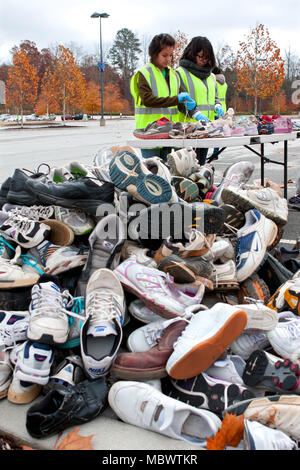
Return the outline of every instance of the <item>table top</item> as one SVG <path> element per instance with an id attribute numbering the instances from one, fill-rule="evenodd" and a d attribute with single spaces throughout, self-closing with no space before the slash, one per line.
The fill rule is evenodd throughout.
<path id="1" fill-rule="evenodd" d="M 194 148 L 224 148 L 229 147 L 260 144 L 260 143 L 277 142 L 299 139 L 299 132 L 295 131 L 290 133 L 276 134 L 267 135 L 247 136 L 225 137 L 214 138 L 196 139 L 135 139 L 129 140 L 125 143 L 129 146 L 137 148 L 154 148 L 159 147 L 182 148 L 190 146 Z"/>

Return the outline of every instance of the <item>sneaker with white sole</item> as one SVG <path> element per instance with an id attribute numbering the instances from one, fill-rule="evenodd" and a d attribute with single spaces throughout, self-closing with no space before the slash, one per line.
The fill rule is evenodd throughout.
<path id="1" fill-rule="evenodd" d="M 243 190 L 243 189 L 230 186 L 224 188 L 222 192 L 222 198 L 225 203 L 234 205 L 236 208 L 245 212 L 252 209 L 258 210 L 259 212 L 279 225 L 284 225 L 287 223 L 288 215 L 288 209 L 287 200 L 279 196 L 275 191 L 270 188 L 263 188 L 258 190 L 254 189 Z"/>
<path id="2" fill-rule="evenodd" d="M 248 390 L 246 386 L 227 381 L 211 376 L 206 372 L 202 373 L 189 379 L 183 380 L 175 380 L 169 377 L 168 380 L 162 380 L 162 389 L 165 394 L 177 400 L 182 401 L 198 408 L 206 409 L 221 416 L 225 408 L 234 403 L 255 397 L 254 393 Z"/>
<path id="3" fill-rule="evenodd" d="M 13 371 L 13 367 L 10 361 L 9 357 L 10 355 L 8 351 L 5 351 L 0 349 L 0 399 L 1 399 L 7 396 L 8 391 Z"/>
<path id="4" fill-rule="evenodd" d="M 10 212 L 15 214 L 19 214 L 21 216 L 26 217 L 32 220 L 38 221 L 43 220 L 54 218 L 54 206 L 38 206 L 34 205 L 29 207 L 27 206 L 16 205 L 7 203 L 1 208 L 5 212 Z"/>
<path id="5" fill-rule="evenodd" d="M 25 217 L 9 212 L 0 211 L 0 231 L 3 236 L 9 241 L 15 242 L 21 246 L 25 248 L 30 248 L 36 246 L 49 236 L 51 230 L 49 226 L 43 223 L 31 220 Z"/>
<path id="6" fill-rule="evenodd" d="M 15 376 L 21 381 L 39 384 L 40 385 L 45 385 L 48 383 L 52 362 L 53 364 L 54 354 L 50 345 L 27 340 L 17 347 L 17 361 L 15 367 Z"/>
<path id="7" fill-rule="evenodd" d="M 186 307 L 196 304 L 201 303 L 205 289 L 204 284 L 186 286 L 182 285 L 179 290 L 179 285 L 175 286 L 169 275 L 157 269 L 144 266 L 136 263 L 135 258 L 130 258 L 118 266 L 114 271 L 125 289 L 141 299 L 147 307 L 164 318 L 168 319 L 184 315 Z"/>
<path id="8" fill-rule="evenodd" d="M 84 368 L 82 360 L 80 356 L 73 354 L 68 356 L 59 363 L 53 372 L 49 377 L 49 381 L 43 388 L 43 393 L 45 394 L 52 390 L 60 390 L 65 391 L 73 387 L 82 381 L 86 379 L 84 372 Z"/>
<path id="9" fill-rule="evenodd" d="M 251 387 L 263 387 L 268 391 L 273 391 L 279 394 L 300 394 L 300 381 L 299 383 L 300 368 L 299 363 L 293 362 L 288 359 L 283 360 L 282 358 L 263 350 L 255 350 L 249 357 L 246 362 L 246 365 L 243 374 L 243 379 L 245 384 Z"/>
<path id="10" fill-rule="evenodd" d="M 154 259 L 149 256 L 148 257 L 149 251 L 149 250 L 132 241 L 128 240 L 126 240 L 124 244 L 121 252 L 121 256 L 122 260 L 124 260 L 130 258 L 131 256 L 135 256 L 136 258 L 137 263 L 147 266 L 156 268 L 157 264 L 154 260 Z"/>
<path id="11" fill-rule="evenodd" d="M 150 172 L 163 178 L 170 183 L 172 178 L 170 171 L 163 161 L 160 157 L 155 156 L 153 157 L 144 159 L 143 162 L 146 167 Z"/>
<path id="12" fill-rule="evenodd" d="M 188 235 L 188 241 L 185 243 L 179 242 L 175 242 L 172 237 L 168 237 L 162 244 L 155 254 L 154 259 L 157 263 L 162 260 L 167 256 L 176 255 L 182 258 L 201 256 L 208 252 L 211 248 L 214 242 L 215 238 L 215 234 L 208 235 L 208 236 L 196 229 L 191 229 Z"/>
<path id="13" fill-rule="evenodd" d="M 239 356 L 245 360 L 248 359 L 251 353 L 258 349 L 264 349 L 270 346 L 270 343 L 266 334 L 266 332 L 259 332 L 261 333 L 251 334 L 243 333 L 231 343 L 230 348 L 234 354 Z"/>
<path id="14" fill-rule="evenodd" d="M 7 393 L 7 397 L 8 401 L 17 404 L 24 404 L 31 403 L 38 396 L 39 396 L 42 390 L 42 386 L 36 383 L 28 382 L 21 380 L 16 377 L 16 372 L 14 371 L 10 385 Z"/>
<path id="15" fill-rule="evenodd" d="M 244 331 L 246 333 L 256 333 L 262 331 L 267 331 L 271 330 L 275 328 L 278 322 L 278 313 L 264 305 L 263 302 L 258 302 L 250 304 L 243 304 L 235 305 L 245 311 L 247 315 L 247 324 Z"/>
<path id="16" fill-rule="evenodd" d="M 1 310 L 0 313 L 0 348 L 6 348 L 10 347 L 14 345 L 19 341 L 25 341 L 27 338 L 27 332 L 29 321 L 29 311 L 5 311 Z"/>
<path id="17" fill-rule="evenodd" d="M 247 316 L 244 311 L 228 304 L 221 303 L 217 303 L 211 309 L 200 312 L 192 316 L 187 326 L 174 345 L 174 350 L 167 363 L 166 370 L 171 377 L 177 379 L 187 379 L 195 376 L 206 370 L 211 364 L 217 360 L 220 356 L 235 339 L 240 336 L 246 325 L 247 321 Z"/>
<path id="18" fill-rule="evenodd" d="M 124 323 L 126 305 L 122 286 L 116 274 L 112 271 L 104 268 L 95 271 L 89 279 L 86 291 L 86 306 L 85 308 L 86 318 L 80 331 L 80 340 L 81 354 L 86 373 L 89 378 L 94 379 L 98 378 L 107 374 L 118 351 L 123 337 L 122 327 Z"/>
<path id="19" fill-rule="evenodd" d="M 266 334 L 271 345 L 275 352 L 285 359 L 289 359 L 295 362 L 300 362 L 300 317 L 288 318 L 284 318 L 285 311 L 279 314 L 279 320 L 275 328 L 271 330 L 266 332 Z"/>
<path id="20" fill-rule="evenodd" d="M 214 290 L 222 290 L 220 291 L 229 290 L 235 290 L 240 288 L 239 283 L 237 279 L 237 270 L 235 262 L 232 260 L 230 260 L 225 263 L 219 264 L 212 263 L 213 268 L 212 273 L 209 279 L 213 281 Z"/>
<path id="21" fill-rule="evenodd" d="M 9 260 L 10 259 L 14 256 L 15 252 L 15 250 L 14 246 L 10 243 L 1 235 L 0 236 L 0 259 L 5 259 Z"/>
<path id="22" fill-rule="evenodd" d="M 111 179 L 109 173 L 109 166 L 110 162 L 114 156 L 114 151 L 115 147 L 106 147 L 98 150 L 94 155 L 92 161 L 92 163 L 94 167 L 94 172 L 98 179 L 104 181 L 111 182 Z"/>
<path id="23" fill-rule="evenodd" d="M 245 386 L 242 376 L 246 363 L 242 358 L 236 355 L 227 355 L 225 359 L 219 359 L 206 369 L 205 372 L 210 376 L 229 382 L 234 383 L 238 385 Z"/>
<path id="24" fill-rule="evenodd" d="M 133 331 L 129 336 L 126 343 L 129 351 L 134 352 L 142 352 L 147 351 L 153 347 L 157 344 L 157 340 L 160 338 L 162 333 L 172 320 L 165 320 L 161 318 L 160 320 L 152 322 Z"/>
<path id="25" fill-rule="evenodd" d="M 121 190 L 125 190 L 131 194 L 137 199 L 148 204 L 154 204 L 168 202 L 178 202 L 178 197 L 174 189 L 169 182 L 160 176 L 154 174 L 149 171 L 140 157 L 136 154 L 135 150 L 129 147 L 120 147 L 111 161 L 109 167 L 109 171 L 110 177 L 115 186 Z"/>
<path id="26" fill-rule="evenodd" d="M 68 315 L 75 316 L 75 314 L 67 311 L 66 309 L 70 293 L 67 291 L 61 292 L 60 288 L 53 282 L 49 281 L 39 283 L 33 286 L 31 296 L 31 302 L 29 307 L 30 317 L 28 332 L 28 338 L 33 341 L 36 341 L 52 345 L 64 343 L 67 339 L 69 330 L 69 326 Z"/>
<path id="27" fill-rule="evenodd" d="M 175 176 L 189 177 L 193 173 L 194 173 L 200 169 L 200 166 L 197 160 L 196 152 L 191 147 L 187 147 L 189 148 L 184 148 L 179 150 L 175 150 L 168 154 L 167 157 L 168 165 L 169 163 L 171 173 Z"/>
<path id="28" fill-rule="evenodd" d="M 296 442 L 292 440 L 288 435 L 283 432 L 277 429 L 273 429 L 260 423 L 256 421 L 245 419 L 244 422 L 244 433 L 243 437 L 244 447 L 245 450 L 279 450 L 283 451 L 288 450 L 297 450 L 297 446 Z"/>
<path id="29" fill-rule="evenodd" d="M 26 255 L 28 258 L 33 257 L 38 263 L 38 267 L 45 273 L 53 275 L 57 275 L 77 267 L 85 265 L 88 257 L 88 250 L 87 250 L 73 246 L 61 246 L 54 244 L 46 240 L 36 247 L 29 249 Z"/>
<path id="30" fill-rule="evenodd" d="M 261 214 L 258 210 L 251 210 L 245 213 L 246 222 L 244 226 L 237 231 L 236 255 L 237 275 L 238 282 L 242 282 L 258 270 L 258 269 L 265 259 L 267 249 L 273 242 L 277 235 L 277 228 L 276 224 L 266 217 Z"/>
<path id="31" fill-rule="evenodd" d="M 76 236 L 80 236 L 85 235 L 91 232 L 95 228 L 95 223 L 91 216 L 79 209 L 69 209 L 59 206 L 53 206 L 54 209 L 55 219 L 63 223 L 69 227 L 73 231 Z"/>
<path id="32" fill-rule="evenodd" d="M 136 319 L 143 323 L 148 324 L 155 321 L 160 320 L 162 320 L 162 318 L 147 307 L 146 306 L 142 300 L 138 299 L 136 299 L 129 304 L 128 309 L 129 313 Z"/>
<path id="33" fill-rule="evenodd" d="M 19 265 L 20 259 L 24 256 L 21 253 L 21 247 L 17 245 L 14 258 L 10 259 L 0 258 L 0 289 L 15 289 L 15 288 L 31 286 L 35 284 L 43 273 L 39 268 L 35 269 L 36 260 L 32 260 L 32 268 L 27 271 L 24 264 L 21 266 Z"/>
<path id="34" fill-rule="evenodd" d="M 229 239 L 225 238 L 217 237 L 216 238 L 213 244 L 206 253 L 202 255 L 202 258 L 207 261 L 211 261 L 214 262 L 218 260 L 219 260 L 224 263 L 225 262 L 231 259 L 235 259 L 235 252 L 232 244 Z"/>
<path id="35" fill-rule="evenodd" d="M 241 162 L 237 162 L 233 164 L 226 168 L 226 169 L 223 173 L 222 179 L 216 191 L 212 194 L 212 199 L 218 203 L 219 205 L 222 204 L 222 192 L 224 188 L 230 186 L 238 188 L 244 184 L 248 182 L 252 175 L 255 168 L 254 164 L 247 161 L 243 161 Z"/>
<path id="36" fill-rule="evenodd" d="M 282 431 L 293 439 L 297 441 L 300 439 L 300 396 L 296 395 L 273 395 L 266 397 L 259 397 L 234 404 L 228 407 L 224 412 L 239 415 L 244 414 L 244 418 L 251 421 L 255 421 L 268 426 Z"/>
<path id="37" fill-rule="evenodd" d="M 111 386 L 108 397 L 109 404 L 118 417 L 124 422 L 171 437 L 175 439 L 182 440 L 191 444 L 205 447 L 207 437 L 213 437 L 221 426 L 221 420 L 213 413 L 207 410 L 201 410 L 168 397 L 151 386 L 145 383 L 129 381 L 119 381 Z"/>

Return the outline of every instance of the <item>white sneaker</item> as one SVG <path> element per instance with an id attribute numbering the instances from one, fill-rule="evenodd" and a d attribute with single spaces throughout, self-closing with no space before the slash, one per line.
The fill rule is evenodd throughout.
<path id="1" fill-rule="evenodd" d="M 157 175 L 163 178 L 170 183 L 172 178 L 170 171 L 167 166 L 163 163 L 163 160 L 159 157 L 153 157 L 144 159 L 143 163 L 146 167 L 152 173 Z"/>
<path id="2" fill-rule="evenodd" d="M 245 333 L 257 333 L 260 331 L 267 331 L 271 330 L 277 326 L 278 320 L 278 316 L 277 312 L 271 309 L 266 306 L 261 302 L 257 301 L 256 303 L 250 304 L 240 304 L 235 306 L 242 309 L 246 312 L 247 316 L 247 324 L 245 328 Z"/>
<path id="3" fill-rule="evenodd" d="M 14 288 L 31 286 L 36 283 L 39 279 L 41 274 L 43 274 L 43 271 L 35 270 L 33 267 L 28 273 L 24 267 L 18 264 L 21 256 L 21 249 L 19 245 L 16 249 L 14 259 L 7 259 L 0 257 L 0 289 L 14 289 Z"/>
<path id="4" fill-rule="evenodd" d="M 156 345 L 159 338 L 164 330 L 173 320 L 165 320 L 161 318 L 160 320 L 151 323 L 136 329 L 129 336 L 127 340 L 127 345 L 128 349 L 132 352 L 138 352 L 147 351 Z"/>
<path id="5" fill-rule="evenodd" d="M 237 279 L 240 283 L 250 276 L 257 270 L 264 259 L 266 253 L 267 247 L 271 245 L 276 238 L 278 230 L 276 224 L 256 210 L 251 210 L 245 213 L 245 217 L 246 221 L 244 226 L 237 231 L 236 257 L 237 273 Z"/>
<path id="6" fill-rule="evenodd" d="M 230 348 L 234 354 L 238 355 L 244 359 L 248 359 L 252 352 L 258 349 L 263 349 L 270 345 L 267 335 L 264 333 L 251 334 L 243 333 L 231 343 Z"/>
<path id="7" fill-rule="evenodd" d="M 104 181 L 111 182 L 111 179 L 109 173 L 109 166 L 111 161 L 114 156 L 113 147 L 109 148 L 108 146 L 108 148 L 104 148 L 100 149 L 94 154 L 93 158 L 94 172 L 98 179 Z"/>
<path id="8" fill-rule="evenodd" d="M 257 209 L 262 214 L 276 223 L 276 224 L 283 225 L 287 224 L 288 214 L 288 209 L 287 200 L 280 197 L 272 188 L 252 189 L 244 190 L 230 186 L 224 188 L 222 192 L 222 198 L 225 203 L 234 205 L 238 209 L 245 211 L 252 209 Z"/>
<path id="9" fill-rule="evenodd" d="M 171 174 L 176 176 L 189 177 L 192 173 L 196 172 L 201 168 L 197 160 L 196 153 L 191 147 L 180 149 L 181 150 L 173 151 L 167 155 L 167 160 L 170 167 Z"/>
<path id="10" fill-rule="evenodd" d="M 0 349 L 0 399 L 6 397 L 9 389 L 10 381 L 13 371 L 13 367 L 10 361 L 9 357 L 10 355 L 8 351 L 5 351 Z"/>
<path id="11" fill-rule="evenodd" d="M 0 311 L 0 348 L 8 348 L 14 345 L 19 341 L 25 341 L 27 338 L 27 332 L 29 321 L 30 316 L 28 311 Z"/>
<path id="12" fill-rule="evenodd" d="M 228 304 L 222 303 L 217 303 L 211 309 L 200 312 L 191 317 L 188 325 L 174 344 L 174 350 L 167 362 L 166 369 L 169 375 L 176 379 L 187 379 L 197 375 L 206 370 L 209 366 L 215 362 L 231 343 L 242 333 L 247 321 L 247 316 L 244 311 Z"/>
<path id="13" fill-rule="evenodd" d="M 136 243 L 132 241 L 128 240 L 126 240 L 124 244 L 121 252 L 121 256 L 122 260 L 125 260 L 133 256 L 137 257 L 136 258 L 136 262 L 143 265 L 155 268 L 157 267 L 157 263 L 154 261 L 155 260 L 146 254 L 150 251 L 146 248 L 144 248 L 140 246 Z"/>
<path id="14" fill-rule="evenodd" d="M 300 318 L 295 316 L 294 318 L 282 318 L 282 315 L 275 328 L 271 330 L 266 332 L 266 334 L 271 345 L 275 352 L 285 359 L 289 359 L 294 362 L 299 362 L 300 358 Z"/>
<path id="15" fill-rule="evenodd" d="M 58 286 L 53 282 L 44 282 L 33 286 L 31 294 L 31 302 L 29 306 L 30 318 L 28 330 L 28 338 L 33 341 L 44 342 L 48 344 L 62 344 L 67 340 L 69 329 L 68 315 L 76 316 L 75 314 L 67 311 L 66 308 L 69 297 L 68 291 L 61 292 Z"/>
<path id="16" fill-rule="evenodd" d="M 129 381 L 120 381 L 112 385 L 109 392 L 108 399 L 110 406 L 121 420 L 127 423 L 149 430 L 168 436 L 175 439 L 182 440 L 194 445 L 199 445 L 205 447 L 207 437 L 213 437 L 221 426 L 221 420 L 213 413 L 207 410 L 199 409 L 178 401 L 163 394 L 151 386 L 145 383 Z"/>
<path id="17" fill-rule="evenodd" d="M 125 311 L 126 305 L 122 286 L 118 278 L 113 271 L 104 268 L 98 270 L 93 273 L 88 282 L 86 292 L 86 307 L 85 309 L 86 319 L 80 331 L 80 336 L 81 354 L 86 373 L 90 378 L 95 379 L 107 374 L 118 351 L 123 337 L 122 326 L 124 323 Z"/>
<path id="18" fill-rule="evenodd" d="M 242 369 L 238 370 L 235 363 L 230 356 L 227 356 L 226 359 L 216 361 L 210 366 L 204 372 L 209 375 L 218 379 L 237 384 L 238 385 L 245 386 L 245 385 L 242 379 Z M 243 368 L 246 364 L 242 358 L 239 358 Z"/>
<path id="19" fill-rule="evenodd" d="M 147 307 L 145 305 L 143 301 L 139 299 L 136 299 L 129 304 L 128 309 L 128 310 L 132 316 L 143 323 L 148 324 L 152 322 L 157 321 L 162 319 L 160 315 L 158 315 L 151 310 Z"/>
<path id="20" fill-rule="evenodd" d="M 203 297 L 205 289 L 204 284 L 186 286 L 182 285 L 179 287 L 183 290 L 178 289 L 179 286 L 174 284 L 168 274 L 157 269 L 151 268 L 138 264 L 133 256 L 120 264 L 114 271 L 121 282 L 124 288 L 143 300 L 147 307 L 164 318 L 168 319 L 184 315 L 186 307 L 192 305 L 200 303 Z M 184 293 L 184 288 L 189 289 L 189 293 Z"/>
<path id="21" fill-rule="evenodd" d="M 232 260 L 230 260 L 225 263 L 221 264 L 213 264 L 213 272 L 210 278 L 214 284 L 214 290 L 220 290 L 231 289 L 229 290 L 235 289 L 239 289 L 239 284 L 237 280 L 237 270 L 235 262 Z"/>
<path id="22" fill-rule="evenodd" d="M 258 422 L 245 419 L 244 422 L 244 438 L 243 436 L 244 446 L 245 450 L 297 450 L 296 442 L 292 440 L 289 436 L 283 432 L 277 429 L 273 429 Z"/>
<path id="23" fill-rule="evenodd" d="M 39 384 L 40 385 L 46 385 L 49 380 L 51 366 L 54 358 L 53 351 L 50 345 L 29 341 L 25 341 L 16 348 L 17 360 L 14 373 L 16 378 L 22 381 Z"/>
<path id="24" fill-rule="evenodd" d="M 231 242 L 227 239 L 218 237 L 216 237 L 215 241 L 212 246 L 202 257 L 204 260 L 213 262 L 217 260 L 220 260 L 224 263 L 229 260 L 233 260 L 235 257 L 235 252 Z"/>
<path id="25" fill-rule="evenodd" d="M 30 403 L 38 396 L 39 396 L 42 390 L 42 386 L 36 383 L 26 382 L 22 381 L 16 377 L 15 371 L 14 371 L 11 383 L 10 382 L 9 388 L 7 394 L 7 399 L 11 402 L 17 404 L 25 404 Z"/>
<path id="26" fill-rule="evenodd" d="M 4 237 L 8 240 L 13 241 L 21 246 L 25 248 L 30 248 L 36 246 L 49 236 L 51 230 L 49 226 L 43 223 L 31 220 L 16 213 L 0 211 L 0 231 Z"/>
<path id="27" fill-rule="evenodd" d="M 2 210 L 5 212 L 11 212 L 16 215 L 18 214 L 21 216 L 29 218 L 31 220 L 37 221 L 50 219 L 54 217 L 54 206 L 37 206 L 35 205 L 30 207 L 26 206 L 16 205 L 7 203 L 3 205 Z"/>
<path id="28" fill-rule="evenodd" d="M 87 215 L 86 213 L 79 209 L 70 209 L 58 206 L 53 206 L 55 215 L 55 219 L 65 224 L 73 231 L 76 236 L 80 236 L 85 235 L 91 232 L 95 228 L 95 223 L 91 216 Z"/>

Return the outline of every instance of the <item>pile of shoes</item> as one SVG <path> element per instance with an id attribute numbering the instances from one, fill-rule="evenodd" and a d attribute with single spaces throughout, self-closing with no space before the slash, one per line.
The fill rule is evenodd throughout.
<path id="1" fill-rule="evenodd" d="M 117 419 L 205 449 L 208 440 L 218 433 L 227 414 L 244 415 L 244 434 L 238 449 L 294 449 L 300 437 L 299 415 L 300 393 L 299 376 L 300 348 L 300 264 L 299 245 L 290 251 L 278 245 L 288 218 L 287 202 L 271 187 L 258 187 L 250 182 L 254 167 L 250 162 L 235 163 L 227 168 L 219 184 L 214 187 L 214 169 L 209 165 L 199 166 L 193 149 L 182 149 L 168 154 L 167 163 L 156 157 L 144 161 L 133 148 L 117 146 L 98 151 L 89 165 L 72 161 L 62 168 L 48 167 L 44 173 L 17 169 L 1 186 L 0 245 L 0 396 L 15 404 L 31 404 L 26 413 L 26 429 L 33 438 L 40 438 L 55 434 L 73 425 L 85 423 L 108 411 Z"/>

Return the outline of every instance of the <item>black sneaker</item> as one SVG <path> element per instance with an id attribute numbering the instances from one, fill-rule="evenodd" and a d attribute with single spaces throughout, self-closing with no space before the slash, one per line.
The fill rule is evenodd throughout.
<path id="1" fill-rule="evenodd" d="M 221 416 L 225 408 L 234 403 L 252 398 L 255 398 L 254 393 L 246 388 L 241 386 L 211 377 L 204 373 L 203 373 L 195 377 L 185 380 L 176 380 L 169 377 L 161 380 L 162 392 L 166 395 L 188 404 L 197 408 L 201 408 L 209 410 Z"/>
<path id="2" fill-rule="evenodd" d="M 170 273 L 169 274 L 173 277 L 175 282 L 182 283 L 192 283 L 196 281 L 198 277 L 210 279 L 213 272 L 213 264 L 198 257 L 190 257 L 183 259 L 176 255 L 170 255 L 162 259 L 157 266 L 159 270 Z"/>
<path id="3" fill-rule="evenodd" d="M 58 364 L 54 371 L 50 377 L 48 382 L 43 388 L 43 393 L 46 394 L 51 390 L 55 390 L 66 391 L 70 389 L 86 379 L 83 363 L 81 357 L 77 355 L 73 354 L 68 356 Z"/>
<path id="4" fill-rule="evenodd" d="M 287 359 L 283 359 L 263 350 L 255 350 L 249 357 L 246 362 L 246 365 L 242 377 L 245 384 L 251 387 L 259 386 L 264 388 L 269 391 L 273 391 L 279 394 L 299 394 L 300 389 L 299 382 L 300 371 L 299 364 L 293 362 Z"/>
<path id="5" fill-rule="evenodd" d="M 9 191 L 10 185 L 12 179 L 13 178 L 9 177 L 2 183 L 0 190 L 0 207 L 1 207 L 8 202 L 7 197 L 7 195 Z"/>
<path id="6" fill-rule="evenodd" d="M 107 182 L 101 183 L 98 179 L 96 182 L 87 177 L 80 177 L 61 182 L 48 181 L 44 182 L 28 179 L 26 183 L 26 189 L 31 194 L 35 196 L 37 201 L 45 205 L 56 205 L 68 208 L 78 208 L 89 214 L 94 216 L 97 215 L 97 210 L 100 205 L 104 203 L 108 203 L 112 204 L 114 200 L 114 184 Z"/>
<path id="7" fill-rule="evenodd" d="M 54 434 L 64 430 L 70 426 L 83 424 L 97 417 L 103 409 L 107 403 L 108 389 L 108 385 L 103 377 L 94 381 L 85 380 L 66 391 L 52 390 L 41 400 L 36 403 L 28 409 L 26 419 L 26 428 L 30 435 L 35 438 L 40 438 Z"/>
<path id="8" fill-rule="evenodd" d="M 45 181 L 46 177 L 43 173 L 39 173 L 33 174 L 29 176 L 20 169 L 15 169 L 13 176 L 12 175 L 8 193 L 7 194 L 7 201 L 12 204 L 31 206 L 36 204 L 36 199 L 34 194 L 28 192 L 25 185 L 26 181 L 31 180 L 29 181 L 41 180 Z"/>

